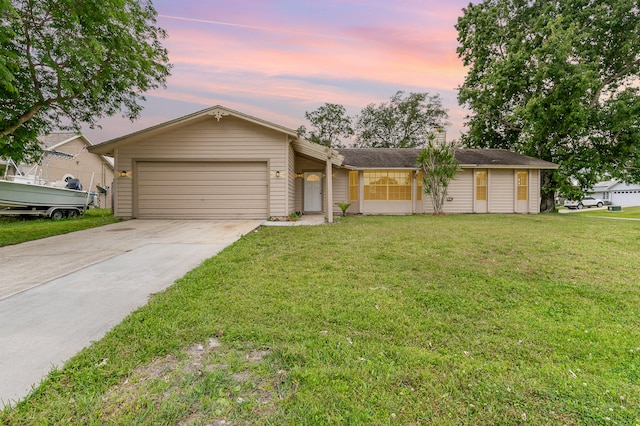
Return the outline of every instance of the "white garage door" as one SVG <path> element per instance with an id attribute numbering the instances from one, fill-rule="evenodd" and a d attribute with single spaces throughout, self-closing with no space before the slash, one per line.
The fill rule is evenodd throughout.
<path id="1" fill-rule="evenodd" d="M 175 162 L 152 161 L 137 163 L 137 218 L 195 219 L 266 219 L 268 214 L 267 191 L 267 162 Z"/>
<path id="2" fill-rule="evenodd" d="M 614 191 L 611 195 L 611 200 L 613 204 L 624 206 L 636 206 L 640 205 L 640 191 L 636 190 L 631 190 L 627 191 Z"/>

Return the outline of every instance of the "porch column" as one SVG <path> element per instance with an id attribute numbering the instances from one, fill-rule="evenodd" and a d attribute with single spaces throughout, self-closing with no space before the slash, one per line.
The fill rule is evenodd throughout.
<path id="1" fill-rule="evenodd" d="M 333 223 L 333 194 L 332 175 L 332 171 L 331 154 L 329 154 L 327 158 L 326 165 L 326 173 L 325 171 L 326 178 L 327 200 L 327 223 Z"/>

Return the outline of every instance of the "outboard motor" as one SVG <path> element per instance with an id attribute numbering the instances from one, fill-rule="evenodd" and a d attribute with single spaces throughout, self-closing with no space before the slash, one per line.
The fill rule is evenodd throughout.
<path id="1" fill-rule="evenodd" d="M 80 179 L 73 178 L 71 179 L 69 179 L 67 183 L 66 188 L 69 189 L 81 191 L 82 190 L 82 186 L 79 180 Z"/>
<path id="2" fill-rule="evenodd" d="M 100 207 L 100 201 L 99 194 L 95 192 L 90 192 L 89 202 L 88 205 L 91 206 L 98 208 Z"/>

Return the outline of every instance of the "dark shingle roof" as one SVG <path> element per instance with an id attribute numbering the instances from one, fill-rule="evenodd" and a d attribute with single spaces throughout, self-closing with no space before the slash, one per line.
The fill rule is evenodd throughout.
<path id="1" fill-rule="evenodd" d="M 372 148 L 368 149 L 338 149 L 339 153 L 345 157 L 342 166 L 356 168 L 406 168 L 415 169 L 417 165 L 416 160 L 422 149 L 394 148 Z M 515 166 L 527 168 L 548 169 L 554 169 L 558 167 L 554 163 L 500 149 L 455 149 L 455 157 L 461 166 L 490 167 L 500 167 Z"/>

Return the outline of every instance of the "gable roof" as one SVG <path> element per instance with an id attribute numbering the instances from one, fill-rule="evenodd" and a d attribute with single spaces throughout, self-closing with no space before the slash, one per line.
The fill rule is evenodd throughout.
<path id="1" fill-rule="evenodd" d="M 374 168 L 385 169 L 417 169 L 416 160 L 422 149 L 397 148 L 367 148 L 365 149 L 338 149 L 339 153 L 344 156 L 343 167 L 354 169 L 370 169 Z M 455 149 L 455 157 L 461 167 L 484 168 L 507 168 L 516 167 L 526 169 L 556 169 L 560 166 L 553 163 L 501 149 Z"/>
<path id="2" fill-rule="evenodd" d="M 625 190 L 636 190 L 640 189 L 640 183 L 629 183 L 617 181 L 607 189 L 610 190 L 618 190 L 616 191 Z"/>
<path id="3" fill-rule="evenodd" d="M 276 131 L 288 135 L 293 138 L 297 138 L 297 131 L 252 116 L 218 105 L 163 123 L 95 145 L 89 149 L 92 152 L 108 155 L 112 155 L 115 148 L 121 145 L 133 142 L 140 139 L 175 128 L 183 126 L 191 122 L 208 117 L 213 117 L 219 121 L 222 117 L 229 116 L 237 117 L 241 119 Z"/>
<path id="4" fill-rule="evenodd" d="M 54 150 L 58 147 L 83 136 L 80 134 L 69 132 L 63 133 L 52 133 L 41 136 L 38 137 L 38 140 L 43 148 L 49 150 Z"/>
<path id="5" fill-rule="evenodd" d="M 287 135 L 292 143 L 296 152 L 300 153 L 307 157 L 323 161 L 330 160 L 332 164 L 339 166 L 342 162 L 342 156 L 334 149 L 330 149 L 323 146 L 298 137 L 297 131 L 274 123 L 251 116 L 225 107 L 219 105 L 154 126 L 95 145 L 89 148 L 90 152 L 113 156 L 114 150 L 119 146 L 137 141 L 138 140 L 159 133 L 184 126 L 194 121 L 203 119 L 207 117 L 213 117 L 219 121 L 222 117 L 231 116 L 239 118 L 243 120 Z"/>
<path id="6" fill-rule="evenodd" d="M 81 133 L 63 132 L 58 133 L 52 133 L 39 136 L 38 140 L 45 151 L 55 155 L 69 155 L 74 157 L 80 154 L 82 151 L 75 153 L 65 153 L 57 150 L 64 145 L 77 139 L 79 139 L 88 150 L 93 146 L 89 140 Z M 114 162 L 112 158 L 97 154 L 108 166 L 109 168 L 114 169 Z"/>
<path id="7" fill-rule="evenodd" d="M 640 190 L 640 183 L 628 183 L 615 179 L 611 179 L 609 180 L 596 183 L 593 188 L 592 188 L 584 192 L 592 194 L 598 192 L 616 191 L 629 190 Z"/>
<path id="8" fill-rule="evenodd" d="M 600 192 L 609 190 L 612 187 L 618 184 L 619 182 L 618 180 L 612 179 L 613 180 L 604 181 L 596 183 L 592 189 L 588 192 Z"/>

